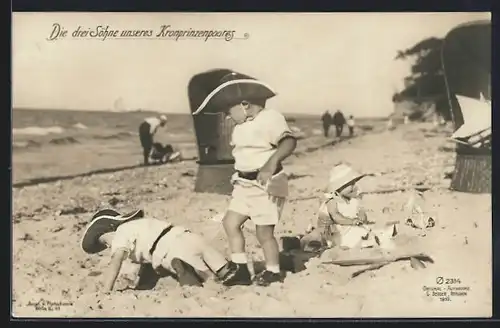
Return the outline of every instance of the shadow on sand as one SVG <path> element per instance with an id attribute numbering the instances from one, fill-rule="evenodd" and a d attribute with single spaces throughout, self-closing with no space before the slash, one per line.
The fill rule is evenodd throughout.
<path id="1" fill-rule="evenodd" d="M 155 288 L 159 280 L 166 277 L 170 277 L 177 281 L 177 276 L 160 267 L 156 272 L 149 263 L 143 266 L 143 269 L 139 282 L 136 288 L 138 290 L 151 290 Z M 308 255 L 304 253 L 301 255 L 291 256 L 291 253 L 286 251 L 280 251 L 280 267 L 285 276 L 291 273 L 297 273 L 306 270 L 305 263 L 310 259 L 317 256 L 315 255 Z M 254 261 L 253 263 L 254 273 L 257 274 L 265 270 L 265 261 Z"/>

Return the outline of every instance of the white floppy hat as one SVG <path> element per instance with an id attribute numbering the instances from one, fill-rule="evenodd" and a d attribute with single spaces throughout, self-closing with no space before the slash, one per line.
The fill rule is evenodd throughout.
<path id="1" fill-rule="evenodd" d="M 334 166 L 330 172 L 329 180 L 328 185 L 328 191 L 333 192 L 337 191 L 342 188 L 348 184 L 355 182 L 359 180 L 368 175 L 369 174 L 362 174 L 358 172 L 351 167 L 345 164 L 339 164 Z"/>
<path id="2" fill-rule="evenodd" d="M 99 242 L 99 237 L 106 233 L 115 231 L 117 227 L 121 224 L 135 219 L 142 218 L 144 214 L 143 210 L 137 210 L 123 215 L 116 211 L 111 209 L 103 209 L 94 214 L 90 222 L 84 232 L 81 242 L 81 247 L 83 251 L 89 254 L 94 254 L 106 249 L 106 246 Z"/>
<path id="3" fill-rule="evenodd" d="M 167 121 L 167 119 L 166 115 L 161 115 L 160 117 L 160 121 L 165 122 Z"/>
<path id="4" fill-rule="evenodd" d="M 245 100 L 269 99 L 276 95 L 275 91 L 267 84 L 249 76 L 236 72 L 232 72 L 227 74 L 220 80 L 218 85 L 206 96 L 202 102 L 194 111 L 192 115 L 197 115 L 210 104 L 215 105 L 209 107 L 216 108 L 217 113 L 223 111 Z"/>

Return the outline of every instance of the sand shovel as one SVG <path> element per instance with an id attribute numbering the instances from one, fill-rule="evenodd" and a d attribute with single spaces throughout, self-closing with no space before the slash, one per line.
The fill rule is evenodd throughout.
<path id="1" fill-rule="evenodd" d="M 388 262 L 394 262 L 404 260 L 410 260 L 411 258 L 415 258 L 423 262 L 427 262 L 434 263 L 433 259 L 429 256 L 420 252 L 419 254 L 415 254 L 403 255 L 387 257 L 365 258 L 345 260 L 337 260 L 322 262 L 324 264 L 335 264 L 341 266 L 371 265 L 383 263 Z"/>
<path id="2" fill-rule="evenodd" d="M 356 277 L 365 272 L 374 270 L 379 269 L 384 266 L 390 263 L 404 260 L 408 260 L 413 261 L 412 267 L 425 268 L 425 265 L 421 262 L 427 262 L 434 263 L 433 259 L 429 256 L 425 254 L 421 253 L 419 254 L 403 255 L 399 256 L 389 257 L 382 257 L 370 259 L 363 259 L 341 260 L 336 260 L 332 261 L 322 262 L 324 264 L 335 264 L 341 266 L 371 265 L 369 267 L 355 272 L 352 275 L 353 278 Z"/>
<path id="3" fill-rule="evenodd" d="M 379 269 L 389 264 L 397 261 L 406 260 L 410 259 L 410 264 L 413 269 L 421 269 L 426 268 L 425 264 L 422 262 L 427 261 L 433 263 L 433 259 L 424 254 L 418 254 L 417 257 L 409 257 L 405 256 L 399 257 L 393 259 L 370 265 L 369 267 L 355 272 L 351 275 L 353 279 L 363 273 Z"/>
<path id="4" fill-rule="evenodd" d="M 352 274 L 351 277 L 354 278 L 362 274 L 363 273 L 370 271 L 379 269 L 391 263 L 390 261 L 388 261 L 381 263 L 372 265 L 367 268 L 360 270 L 357 271 Z"/>

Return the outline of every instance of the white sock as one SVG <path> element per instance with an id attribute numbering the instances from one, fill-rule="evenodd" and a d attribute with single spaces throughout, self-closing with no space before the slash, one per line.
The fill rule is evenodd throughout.
<path id="1" fill-rule="evenodd" d="M 245 253 L 233 253 L 231 256 L 232 263 L 233 262 L 239 264 L 246 264 L 247 262 L 247 258 Z"/>
<path id="2" fill-rule="evenodd" d="M 274 273 L 280 273 L 280 270 L 279 265 L 266 265 L 266 270 L 267 270 Z"/>

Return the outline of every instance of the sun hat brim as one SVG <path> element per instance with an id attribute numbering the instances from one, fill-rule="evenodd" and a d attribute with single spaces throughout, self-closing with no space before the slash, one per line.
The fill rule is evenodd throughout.
<path id="1" fill-rule="evenodd" d="M 253 79 L 237 79 L 224 82 L 207 95 L 203 101 L 193 113 L 194 116 L 205 110 L 206 112 L 217 113 L 226 112 L 231 107 L 245 100 L 249 101 L 254 100 L 262 100 L 269 99 L 275 96 L 276 92 L 268 85 L 260 81 Z"/>
<path id="2" fill-rule="evenodd" d="M 356 182 L 370 174 L 363 174 L 355 170 L 351 167 L 346 165 L 340 165 L 335 167 L 330 174 L 328 185 L 328 192 L 335 192 L 339 191 L 344 188 L 348 185 Z"/>
<path id="3" fill-rule="evenodd" d="M 92 216 L 91 221 L 92 221 L 96 218 L 102 216 L 120 216 L 121 214 L 115 210 L 113 209 L 108 208 L 99 210 Z"/>
<path id="4" fill-rule="evenodd" d="M 367 174 L 357 174 L 355 175 L 351 175 L 347 177 L 341 182 L 335 185 L 338 186 L 333 188 L 335 188 L 334 191 L 338 191 L 341 190 L 347 186 L 347 185 L 352 184 L 357 182 L 363 178 L 367 176 Z"/>
<path id="5" fill-rule="evenodd" d="M 94 254 L 106 249 L 106 245 L 99 242 L 99 237 L 106 233 L 115 231 L 119 225 L 129 221 L 143 217 L 145 213 L 141 210 L 136 210 L 124 215 L 122 215 L 114 210 L 106 209 L 97 212 L 93 217 L 92 220 L 85 229 L 81 242 L 81 247 L 84 252 L 90 254 Z"/>

